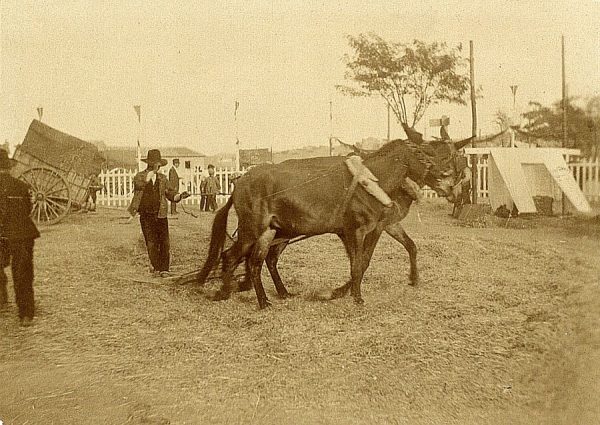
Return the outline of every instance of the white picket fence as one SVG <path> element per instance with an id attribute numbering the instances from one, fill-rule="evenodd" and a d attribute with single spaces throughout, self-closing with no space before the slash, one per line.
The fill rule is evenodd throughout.
<path id="1" fill-rule="evenodd" d="M 600 202 L 600 158 L 596 158 L 595 160 L 589 160 L 585 159 L 581 161 L 571 162 L 569 165 L 575 179 L 578 183 L 580 188 L 588 200 L 594 202 Z"/>
<path id="2" fill-rule="evenodd" d="M 117 169 L 103 172 L 99 176 L 103 189 L 97 193 L 97 205 L 113 207 L 124 207 L 128 206 L 133 195 L 133 178 L 137 172 L 136 170 Z M 187 205 L 200 204 L 200 184 L 203 174 L 201 171 L 195 171 L 191 173 L 191 178 L 185 179 L 181 182 L 180 191 L 187 191 L 193 195 L 181 202 Z M 224 168 L 217 168 L 214 175 L 220 180 L 221 188 L 221 194 L 217 196 L 217 203 L 220 204 L 225 202 L 232 190 L 231 177 L 236 171 L 232 169 Z"/>
<path id="3" fill-rule="evenodd" d="M 125 207 L 130 203 L 133 192 L 133 177 L 137 174 L 135 170 L 117 169 L 100 173 L 100 180 L 104 188 L 98 194 L 98 206 Z M 592 160 L 573 161 L 569 165 L 574 177 L 585 195 L 591 201 L 600 202 L 600 159 Z M 478 199 L 485 204 L 489 196 L 487 157 L 480 156 L 477 165 Z M 191 173 L 191 177 L 182 182 L 181 190 L 186 190 L 193 195 L 182 202 L 189 205 L 200 204 L 200 182 L 202 178 L 202 172 L 196 171 Z M 221 181 L 222 194 L 217 196 L 217 201 L 220 205 L 225 202 L 232 190 L 231 177 L 235 170 L 226 168 L 217 168 L 215 174 Z M 436 192 L 425 187 L 424 198 L 437 198 Z"/>

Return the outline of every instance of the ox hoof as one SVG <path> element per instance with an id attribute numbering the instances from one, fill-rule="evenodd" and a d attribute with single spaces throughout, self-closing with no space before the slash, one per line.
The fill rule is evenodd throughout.
<path id="1" fill-rule="evenodd" d="M 364 304 L 364 300 L 360 297 L 355 297 L 354 300 L 355 304 L 359 305 L 363 305 Z"/>
<path id="2" fill-rule="evenodd" d="M 271 307 L 272 304 L 271 303 L 268 299 L 263 300 L 265 301 L 259 301 L 259 309 L 263 310 L 264 309 L 268 307 Z"/>
<path id="3" fill-rule="evenodd" d="M 247 282 L 245 281 L 241 283 L 238 288 L 238 292 L 245 292 L 250 290 L 253 289 L 253 286 L 251 282 Z"/>
<path id="4" fill-rule="evenodd" d="M 348 292 L 347 288 L 341 287 L 343 288 L 337 288 L 333 290 L 331 294 L 330 299 L 335 299 L 344 297 L 347 293 Z"/>
<path id="5" fill-rule="evenodd" d="M 284 293 L 278 294 L 279 297 L 283 299 L 292 298 L 296 296 L 297 296 L 297 294 L 288 292 L 287 291 Z"/>
<path id="6" fill-rule="evenodd" d="M 409 280 L 409 284 L 410 286 L 414 286 L 418 285 L 419 281 L 419 278 L 417 277 L 410 277 Z"/>
<path id="7" fill-rule="evenodd" d="M 230 293 L 220 290 L 213 295 L 212 300 L 215 301 L 221 301 L 226 300 L 230 298 Z"/>

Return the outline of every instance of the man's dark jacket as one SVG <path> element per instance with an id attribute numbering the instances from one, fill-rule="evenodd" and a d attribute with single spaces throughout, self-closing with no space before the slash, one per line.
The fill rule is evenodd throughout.
<path id="1" fill-rule="evenodd" d="M 35 225 L 30 217 L 31 209 L 31 200 L 29 192 L 29 186 L 25 183 L 5 173 L 0 173 L 0 238 L 12 240 L 27 239 L 34 239 L 39 237 L 40 235 Z"/>

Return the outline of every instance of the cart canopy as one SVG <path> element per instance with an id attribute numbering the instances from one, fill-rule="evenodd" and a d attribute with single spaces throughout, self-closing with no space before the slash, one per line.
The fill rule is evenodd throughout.
<path id="1" fill-rule="evenodd" d="M 33 120 L 29 128 L 24 140 L 19 149 L 28 154 L 45 163 L 52 168 L 66 172 L 72 171 L 81 176 L 88 176 L 92 173 L 97 176 L 100 173 L 102 164 L 104 160 L 95 145 L 84 141 L 55 129 L 37 120 Z"/>

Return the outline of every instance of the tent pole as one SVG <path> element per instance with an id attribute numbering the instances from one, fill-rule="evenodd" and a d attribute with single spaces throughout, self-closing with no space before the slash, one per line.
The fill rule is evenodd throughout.
<path id="1" fill-rule="evenodd" d="M 470 86 L 471 94 L 470 92 L 472 115 L 472 136 L 477 137 L 477 123 L 476 100 L 474 77 L 474 52 L 473 41 L 470 39 Z M 472 176 L 471 180 L 472 204 L 477 204 L 478 198 L 477 189 L 478 191 L 478 155 L 471 155 L 471 170 Z M 475 138 L 471 143 L 471 147 L 475 147 Z"/>

